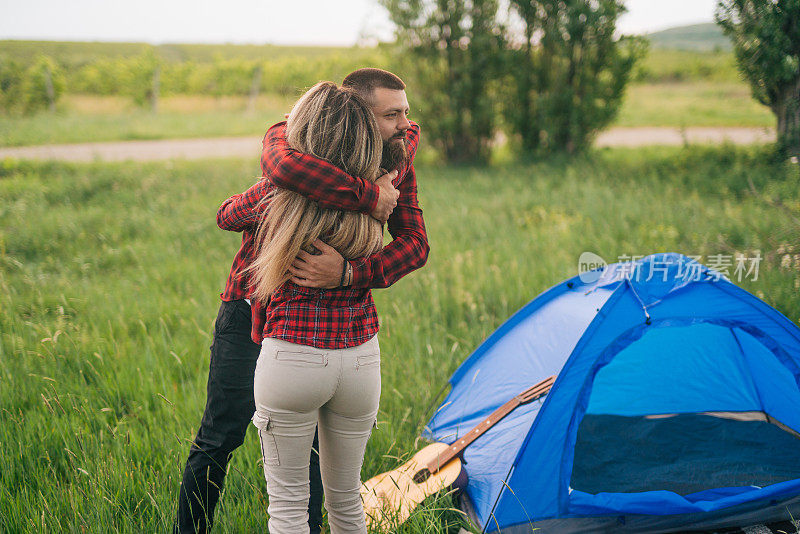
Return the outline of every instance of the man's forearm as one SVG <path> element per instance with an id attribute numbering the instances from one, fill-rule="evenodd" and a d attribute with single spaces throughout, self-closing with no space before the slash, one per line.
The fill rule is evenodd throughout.
<path id="1" fill-rule="evenodd" d="M 351 287 L 362 288 L 385 288 L 390 286 L 407 274 L 425 265 L 430 249 L 425 235 L 404 235 L 395 239 L 380 251 L 364 259 L 351 261 L 352 269 L 352 275 Z"/>
<path id="2" fill-rule="evenodd" d="M 415 169 L 411 165 L 399 187 L 400 195 L 397 206 L 389 219 L 388 228 L 393 240 L 380 251 L 362 260 L 352 262 L 353 272 L 352 286 L 362 288 L 381 288 L 388 287 L 407 274 L 421 267 L 426 263 L 429 251 L 429 246 L 422 211 L 418 205 Z"/>
<path id="3" fill-rule="evenodd" d="M 331 163 L 316 157 L 298 152 L 289 147 L 285 137 L 285 124 L 281 123 L 270 128 L 265 137 L 261 160 L 262 172 L 274 185 L 291 190 L 319 203 L 324 208 L 357 211 L 370 214 L 378 203 L 379 189 L 375 183 L 360 177 L 351 176 Z"/>
<path id="4" fill-rule="evenodd" d="M 243 193 L 235 195 L 224 201 L 218 209 L 216 218 L 219 228 L 230 231 L 240 232 L 250 227 L 257 225 L 259 218 L 259 212 L 257 208 L 262 199 L 268 194 L 269 188 L 269 184 L 265 180 L 261 180 Z"/>

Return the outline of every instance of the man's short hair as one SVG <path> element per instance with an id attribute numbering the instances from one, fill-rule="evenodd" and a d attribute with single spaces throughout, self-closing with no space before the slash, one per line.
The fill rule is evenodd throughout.
<path id="1" fill-rule="evenodd" d="M 366 99 L 371 99 L 374 89 L 379 88 L 383 88 L 395 90 L 404 90 L 406 87 L 405 83 L 396 75 L 388 71 L 376 68 L 364 68 L 354 71 L 346 76 L 341 85 L 350 88 Z"/>

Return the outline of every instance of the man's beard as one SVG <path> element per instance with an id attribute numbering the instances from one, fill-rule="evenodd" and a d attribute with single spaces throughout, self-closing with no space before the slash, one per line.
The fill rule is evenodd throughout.
<path id="1" fill-rule="evenodd" d="M 382 162 L 380 166 L 388 171 L 397 169 L 402 170 L 408 158 L 408 153 L 406 145 L 405 136 L 401 138 L 393 137 L 383 143 Z"/>

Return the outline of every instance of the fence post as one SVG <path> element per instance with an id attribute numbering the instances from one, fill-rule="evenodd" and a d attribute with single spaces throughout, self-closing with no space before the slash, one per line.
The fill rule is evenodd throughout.
<path id="1" fill-rule="evenodd" d="M 158 113 L 158 104 L 160 88 L 160 72 L 161 68 L 160 65 L 156 65 L 153 75 L 151 95 L 151 109 L 153 113 Z"/>
<path id="2" fill-rule="evenodd" d="M 247 111 L 251 114 L 255 112 L 256 106 L 256 101 L 259 94 L 260 85 L 262 73 L 262 69 L 260 65 L 255 68 L 253 75 L 248 104 Z"/>
<path id="3" fill-rule="evenodd" d="M 48 108 L 51 113 L 55 113 L 55 92 L 52 78 L 52 74 L 49 65 L 45 65 L 44 68 L 45 88 L 48 101 Z"/>

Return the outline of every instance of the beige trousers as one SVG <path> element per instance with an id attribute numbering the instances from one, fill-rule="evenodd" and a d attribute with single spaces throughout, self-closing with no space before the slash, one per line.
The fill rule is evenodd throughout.
<path id="1" fill-rule="evenodd" d="M 256 411 L 252 421 L 259 430 L 269 501 L 269 530 L 271 534 L 308 533 L 309 459 L 315 430 L 318 426 L 320 467 L 325 495 L 325 504 L 332 534 L 366 533 L 365 519 L 360 494 L 360 475 L 366 444 L 376 420 L 380 394 L 380 351 L 376 336 L 360 346 L 339 350 L 321 349 L 270 338 L 265 339 L 256 365 L 254 388 Z"/>

